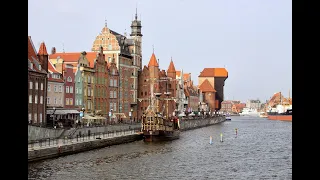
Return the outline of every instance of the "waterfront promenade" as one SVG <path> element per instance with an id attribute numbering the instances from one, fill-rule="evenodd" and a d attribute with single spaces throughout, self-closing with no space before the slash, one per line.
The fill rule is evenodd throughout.
<path id="1" fill-rule="evenodd" d="M 118 131 L 103 133 L 94 133 L 91 135 L 86 135 L 78 136 L 75 138 L 66 138 L 68 137 L 57 139 L 49 139 L 49 138 L 45 140 L 34 142 L 36 143 L 29 143 L 28 146 L 28 151 L 33 151 L 42 149 L 46 149 L 54 147 L 60 147 L 65 145 L 69 145 L 86 142 L 93 141 L 100 141 L 103 139 L 108 139 L 112 138 L 125 136 L 135 134 L 137 134 L 141 131 L 138 129 L 134 129 L 132 130 L 128 130 Z"/>

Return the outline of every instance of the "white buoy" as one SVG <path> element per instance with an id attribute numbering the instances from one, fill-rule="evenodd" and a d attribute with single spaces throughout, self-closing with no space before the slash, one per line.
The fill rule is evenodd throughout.
<path id="1" fill-rule="evenodd" d="M 212 136 L 210 136 L 210 144 L 212 144 Z"/>
<path id="2" fill-rule="evenodd" d="M 223 142 L 223 135 L 224 134 L 220 133 L 220 142 Z"/>

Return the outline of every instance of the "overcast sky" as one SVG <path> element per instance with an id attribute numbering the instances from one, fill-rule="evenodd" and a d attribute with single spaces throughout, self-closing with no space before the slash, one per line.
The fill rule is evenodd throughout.
<path id="1" fill-rule="evenodd" d="M 64 48 L 66 52 L 72 52 L 91 51 L 94 39 L 102 29 L 106 20 L 109 28 L 124 35 L 125 30 L 130 33 L 130 27 L 137 5 L 138 9 L 138 19 L 142 19 L 143 49 L 143 64 L 147 65 L 152 53 L 153 44 L 156 57 L 160 59 L 160 69 L 168 69 L 171 55 L 177 71 L 183 69 L 184 73 L 190 72 L 196 85 L 198 81 L 198 76 L 203 68 L 225 67 L 229 73 L 229 77 L 224 83 L 225 99 L 240 100 L 245 103 L 248 99 L 259 99 L 263 101 L 267 100 L 276 92 L 280 91 L 286 96 L 292 96 L 292 0 L 160 0 L 72 0 L 29 0 L 28 15 L 28 33 L 31 37 L 37 49 L 42 41 L 46 43 L 49 54 L 52 47 L 56 47 L 58 53 Z"/>

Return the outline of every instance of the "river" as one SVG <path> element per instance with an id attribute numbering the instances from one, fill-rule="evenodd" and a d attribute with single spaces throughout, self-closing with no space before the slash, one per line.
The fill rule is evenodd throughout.
<path id="1" fill-rule="evenodd" d="M 268 120 L 264 118 L 254 117 L 233 116 L 231 121 L 226 121 L 222 123 L 215 125 L 193 130 L 185 131 L 180 134 L 180 139 L 167 142 L 149 143 L 138 141 L 132 143 L 117 145 L 100 149 L 89 151 L 34 163 L 29 163 L 28 174 L 29 179 L 70 180 L 103 180 L 124 179 L 131 180 L 135 179 L 148 180 L 159 179 L 168 180 L 166 179 L 178 180 L 182 179 L 191 180 L 211 179 L 218 180 L 241 179 L 245 180 L 270 179 L 292 179 L 292 122 L 276 121 Z M 223 133 L 223 142 L 220 142 L 220 133 Z M 238 128 L 238 135 L 235 134 L 235 128 Z M 212 136 L 212 144 L 210 144 L 210 136 Z"/>

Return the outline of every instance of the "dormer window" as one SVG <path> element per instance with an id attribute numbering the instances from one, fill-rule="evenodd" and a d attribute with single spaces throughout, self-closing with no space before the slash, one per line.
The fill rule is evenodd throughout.
<path id="1" fill-rule="evenodd" d="M 41 72 L 41 65 L 39 65 L 39 69 Z"/>
<path id="2" fill-rule="evenodd" d="M 33 69 L 33 63 L 31 62 L 30 64 L 30 68 Z"/>
<path id="3" fill-rule="evenodd" d="M 72 78 L 69 76 L 67 79 L 68 82 L 72 82 Z"/>

